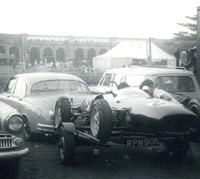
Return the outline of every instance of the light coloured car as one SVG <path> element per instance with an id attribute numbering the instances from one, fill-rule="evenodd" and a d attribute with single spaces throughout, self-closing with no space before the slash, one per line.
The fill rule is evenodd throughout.
<path id="1" fill-rule="evenodd" d="M 193 73 L 183 68 L 179 68 L 149 67 L 140 67 L 136 66 L 129 68 L 119 68 L 107 70 L 103 75 L 98 85 L 98 89 L 102 89 L 104 90 L 110 87 L 110 82 L 115 82 L 119 86 L 124 82 L 133 87 L 140 87 L 145 80 L 149 80 L 153 81 L 155 88 L 164 90 L 170 94 L 174 98 L 178 101 L 182 103 L 183 102 L 186 107 L 190 108 L 194 112 L 199 115 L 200 113 L 200 88 L 195 76 Z"/>
<path id="2" fill-rule="evenodd" d="M 73 75 L 58 73 L 53 73 L 49 72 L 47 73 L 32 73 L 18 74 L 12 77 L 8 82 L 0 96 L 0 101 L 6 103 L 17 110 L 23 116 L 25 123 L 25 127 L 24 134 L 26 139 L 29 140 L 33 139 L 36 135 L 35 134 L 41 133 L 46 134 L 50 134 L 54 133 L 53 120 L 53 115 L 56 101 L 59 97 L 63 96 L 67 96 L 73 98 L 73 104 L 79 104 L 86 96 L 90 95 L 90 91 L 86 83 L 79 78 Z"/>

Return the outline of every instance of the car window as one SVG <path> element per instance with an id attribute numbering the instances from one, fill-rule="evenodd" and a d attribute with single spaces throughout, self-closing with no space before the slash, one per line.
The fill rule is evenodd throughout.
<path id="1" fill-rule="evenodd" d="M 161 77 L 157 77 L 155 80 L 155 87 L 161 89 L 166 90 L 164 91 L 179 92 L 193 92 L 195 91 L 195 87 L 192 78 L 188 76 L 163 76 Z"/>
<path id="2" fill-rule="evenodd" d="M 114 77 L 113 81 L 117 83 L 118 85 L 123 82 L 124 82 L 124 79 L 122 74 L 116 74 Z"/>
<path id="3" fill-rule="evenodd" d="M 125 80 L 130 86 L 139 87 L 141 84 L 146 78 L 146 76 L 139 75 L 127 74 L 126 75 L 126 79 Z"/>
<path id="4" fill-rule="evenodd" d="M 23 97 L 24 95 L 25 97 L 26 89 L 26 85 L 24 81 L 20 78 L 18 78 L 16 84 L 16 86 L 14 91 L 14 95 Z"/>
<path id="5" fill-rule="evenodd" d="M 12 80 L 11 78 L 7 85 L 5 91 L 6 93 L 10 93 L 13 94 L 16 82 L 16 78 L 12 78 Z"/>
<path id="6" fill-rule="evenodd" d="M 108 86 L 109 85 L 111 80 L 112 80 L 113 76 L 111 73 L 106 73 L 103 77 L 100 83 L 101 86 Z"/>
<path id="7" fill-rule="evenodd" d="M 34 94 L 46 93 L 58 91 L 66 91 L 83 92 L 90 92 L 88 86 L 82 82 L 81 81 L 69 80 L 47 80 L 45 81 L 41 81 L 36 83 L 32 85 L 31 89 L 31 93 Z"/>

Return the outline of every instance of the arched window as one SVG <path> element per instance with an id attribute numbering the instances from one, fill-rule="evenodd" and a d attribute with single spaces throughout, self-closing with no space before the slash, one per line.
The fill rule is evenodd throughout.
<path id="1" fill-rule="evenodd" d="M 4 47 L 2 46 L 0 46 L 0 53 L 6 53 L 6 51 Z"/>
<path id="2" fill-rule="evenodd" d="M 64 62 L 65 60 L 65 55 L 64 48 L 58 48 L 56 51 L 56 59 L 57 61 L 61 61 Z"/>
<path id="3" fill-rule="evenodd" d="M 78 48 L 76 51 L 75 56 L 77 58 L 84 58 L 84 53 L 82 48 Z"/>
<path id="4" fill-rule="evenodd" d="M 30 62 L 32 66 L 35 64 L 35 60 L 38 64 L 40 61 L 40 52 L 39 48 L 35 47 L 33 47 L 32 49 L 31 47 L 30 54 Z"/>
<path id="5" fill-rule="evenodd" d="M 15 57 L 15 61 L 18 62 L 19 62 L 19 51 L 18 47 L 14 46 L 9 49 L 9 54 L 11 54 Z"/>
<path id="6" fill-rule="evenodd" d="M 87 54 L 88 60 L 88 64 L 91 66 L 93 66 L 93 57 L 97 56 L 96 55 L 96 53 L 95 49 L 91 48 L 92 49 L 89 49 Z"/>
<path id="7" fill-rule="evenodd" d="M 55 62 L 55 58 L 54 58 L 52 49 L 48 47 L 44 49 L 43 54 L 43 58 L 45 59 L 45 63 L 48 63 Z"/>

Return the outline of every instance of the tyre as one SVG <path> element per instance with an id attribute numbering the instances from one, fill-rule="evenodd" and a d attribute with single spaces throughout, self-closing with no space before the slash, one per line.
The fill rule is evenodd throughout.
<path id="1" fill-rule="evenodd" d="M 65 165 L 69 165 L 74 163 L 75 157 L 75 138 L 73 134 L 74 133 L 65 132 L 64 127 L 61 126 L 59 129 L 58 134 L 58 146 L 59 154 L 61 161 L 62 164 Z"/>
<path id="2" fill-rule="evenodd" d="M 12 179 L 16 179 L 18 178 L 19 168 L 19 159 L 14 159 L 16 160 L 11 160 L 4 162 L 6 163 L 1 163 L 2 166 L 0 166 L 1 167 L 0 178 Z"/>
<path id="3" fill-rule="evenodd" d="M 26 120 L 24 126 L 24 131 L 23 129 L 24 133 L 24 139 L 27 141 L 31 141 L 35 139 L 35 134 L 31 132 L 30 127 L 28 121 L 29 120 Z"/>
<path id="4" fill-rule="evenodd" d="M 95 100 L 91 107 L 90 114 L 90 126 L 92 135 L 96 138 L 100 140 L 101 143 L 106 143 L 108 140 L 110 136 L 112 127 L 112 119 L 111 110 L 109 105 L 107 101 L 103 99 L 99 99 Z"/>
<path id="5" fill-rule="evenodd" d="M 177 141 L 172 142 L 174 143 L 168 143 L 167 145 L 168 151 L 171 157 L 176 160 L 182 160 L 186 159 L 187 155 L 188 157 L 189 147 L 189 143 L 187 141 L 177 140 Z"/>
<path id="6" fill-rule="evenodd" d="M 57 128 L 58 126 L 61 122 L 70 122 L 71 120 L 71 106 L 68 98 L 64 97 L 60 97 L 57 101 L 55 107 L 54 122 L 54 124 Z"/>

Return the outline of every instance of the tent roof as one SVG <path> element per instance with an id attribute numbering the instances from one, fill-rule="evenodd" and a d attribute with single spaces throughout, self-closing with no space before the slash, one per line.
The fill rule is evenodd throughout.
<path id="1" fill-rule="evenodd" d="M 149 45 L 148 40 L 131 40 L 127 41 L 122 41 L 120 42 L 108 52 L 99 56 L 95 57 L 95 59 L 110 58 L 128 58 L 143 59 L 147 59 L 149 52 Z M 175 57 L 165 52 L 153 43 L 151 41 L 151 52 L 152 60 L 159 60 L 163 59 L 168 60 L 175 60 Z"/>

